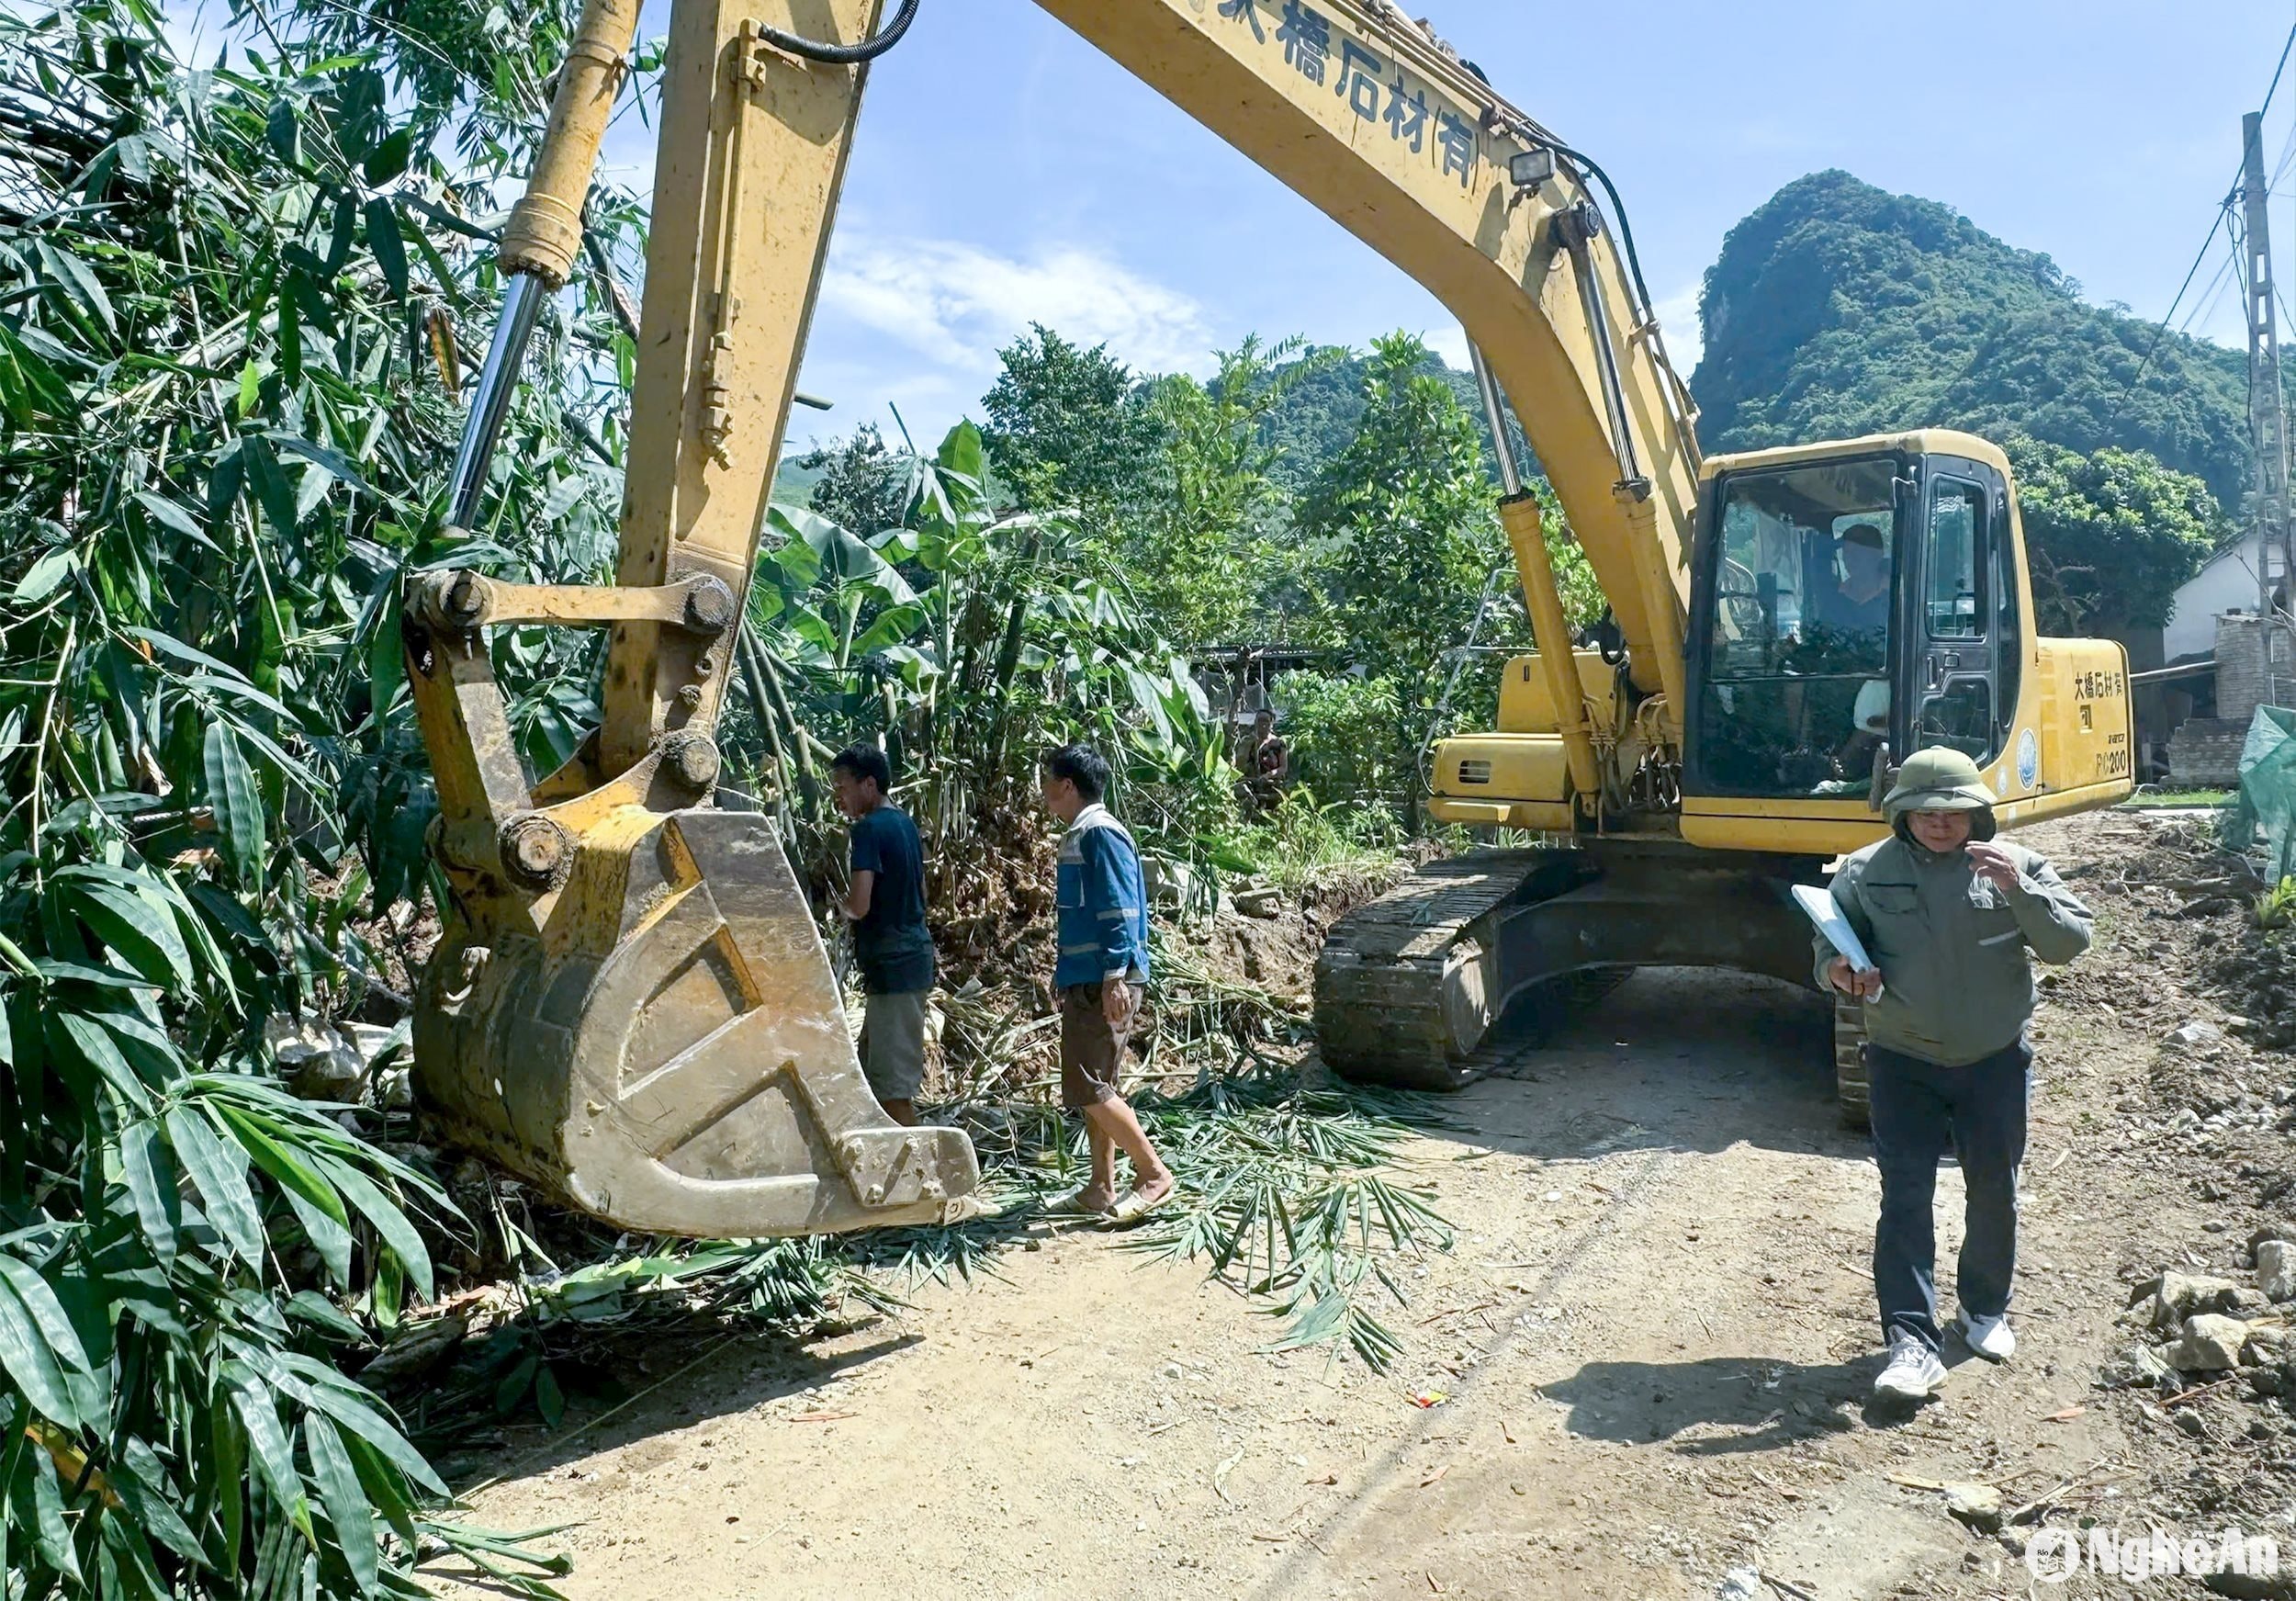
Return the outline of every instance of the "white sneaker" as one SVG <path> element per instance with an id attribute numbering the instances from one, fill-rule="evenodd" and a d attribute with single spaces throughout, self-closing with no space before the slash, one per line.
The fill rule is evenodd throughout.
<path id="1" fill-rule="evenodd" d="M 1978 1317 L 1964 1311 L 1960 1314 L 1959 1327 L 1964 1340 L 1974 1353 L 1992 1362 L 2004 1362 L 2013 1355 L 2017 1339 L 2005 1316 Z"/>
<path id="2" fill-rule="evenodd" d="M 1917 1338 L 1903 1334 L 1893 1340 L 1888 1362 L 1874 1382 L 1875 1397 L 1916 1402 L 1927 1399 L 1943 1381 L 1946 1374 L 1938 1357 Z"/>

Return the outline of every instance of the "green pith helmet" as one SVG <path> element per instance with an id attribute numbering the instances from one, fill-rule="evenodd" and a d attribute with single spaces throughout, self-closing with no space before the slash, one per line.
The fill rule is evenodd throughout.
<path id="1" fill-rule="evenodd" d="M 1896 824 L 1911 812 L 1925 810 L 1969 810 L 1979 814 L 1972 819 L 1971 838 L 1983 841 L 1995 834 L 1994 798 L 1974 761 L 1962 752 L 1944 747 L 1932 747 L 1914 752 L 1903 764 L 1884 803 L 1884 813 Z"/>

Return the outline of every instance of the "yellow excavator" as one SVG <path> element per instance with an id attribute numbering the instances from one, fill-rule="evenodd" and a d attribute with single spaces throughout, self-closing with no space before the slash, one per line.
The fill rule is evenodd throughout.
<path id="1" fill-rule="evenodd" d="M 1348 1077 L 1439 1088 L 1467 1082 L 1493 1022 L 1534 989 L 1658 964 L 1713 965 L 1810 982 L 1809 933 L 1787 892 L 1884 830 L 1877 806 L 1896 753 L 1941 742 L 1977 760 L 2008 828 L 2122 799 L 2133 784 L 2125 654 L 2116 643 L 2038 637 L 2014 489 L 2001 451 L 1971 434 L 1930 430 L 1707 458 L 1687 389 L 1669 364 L 1622 204 L 1599 165 L 1502 98 L 1470 62 L 1385 0 L 1039 0 L 1044 8 L 1430 289 L 1465 325 L 1504 482 L 1500 505 L 1537 648 L 1505 664 L 1496 731 L 1446 739 L 1433 753 L 1432 815 L 1536 840 L 1437 862 L 1334 928 L 1316 971 L 1316 1027 L 1324 1061 Z M 456 1135 L 578 1207 L 629 1230 L 748 1238 L 933 1221 L 975 1188 L 976 1158 L 961 1131 L 894 1126 L 865 1087 L 813 916 L 768 817 L 715 807 L 716 724 L 869 61 L 901 39 L 918 1 L 854 0 L 673 0 L 614 586 L 518 586 L 464 570 L 429 571 L 410 587 L 403 620 L 411 688 L 435 772 L 441 815 L 432 845 L 453 894 L 414 1020 L 418 1085 Z M 448 523 L 476 525 L 496 435 L 535 318 L 581 251 L 581 208 L 636 29 L 638 0 L 586 0 L 535 168 L 500 246 L 510 285 L 448 486 Z M 539 624 L 608 627 L 601 727 L 558 772 L 523 772 L 490 667 L 488 627 Z M 1537 510 L 1509 447 L 1509 403 L 1608 602 L 1582 641 L 1565 617 Z M 1854 1011 L 1836 1025 L 1839 1087 L 1852 1117 L 1864 1096 Z"/>

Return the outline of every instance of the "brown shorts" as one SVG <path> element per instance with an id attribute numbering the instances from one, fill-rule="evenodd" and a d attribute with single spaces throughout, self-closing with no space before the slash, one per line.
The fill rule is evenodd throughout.
<path id="1" fill-rule="evenodd" d="M 1103 1011 L 1103 984 L 1099 982 L 1064 987 L 1060 991 L 1062 1105 L 1074 1111 L 1118 1098 L 1126 1044 L 1140 1012 L 1142 994 L 1138 986 L 1126 985 L 1131 1003 L 1122 1024 L 1111 1027 Z"/>

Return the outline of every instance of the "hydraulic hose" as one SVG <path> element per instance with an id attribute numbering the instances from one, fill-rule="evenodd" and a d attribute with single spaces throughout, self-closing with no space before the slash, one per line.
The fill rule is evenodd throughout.
<path id="1" fill-rule="evenodd" d="M 1638 308 L 1638 322 L 1653 315 L 1653 302 L 1644 277 L 1626 210 L 1615 185 L 1600 165 L 1578 151 L 1558 142 L 1554 147 L 1559 154 L 1587 171 L 1600 183 L 1609 197 L 1633 283 L 1641 304 Z"/>
<path id="2" fill-rule="evenodd" d="M 759 36 L 777 48 L 810 60 L 829 64 L 854 64 L 869 62 L 884 53 L 899 41 L 914 19 L 919 0 L 904 0 L 899 11 L 875 36 L 850 45 L 838 45 L 809 39 L 770 26 L 760 25 Z"/>

